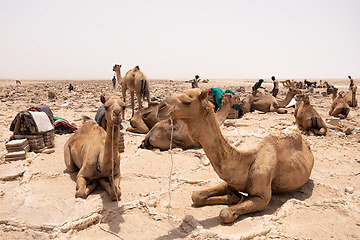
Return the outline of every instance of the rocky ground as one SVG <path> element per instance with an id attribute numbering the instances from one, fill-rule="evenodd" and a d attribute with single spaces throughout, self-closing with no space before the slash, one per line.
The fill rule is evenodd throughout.
<path id="1" fill-rule="evenodd" d="M 213 186 L 221 181 L 214 171 L 202 149 L 183 150 L 178 148 L 168 151 L 138 149 L 145 135 L 125 133 L 125 152 L 121 154 L 121 182 L 122 196 L 119 202 L 112 202 L 107 192 L 100 187 L 85 200 L 74 198 L 76 173 L 67 173 L 63 158 L 63 145 L 71 135 L 55 135 L 55 152 L 49 154 L 28 152 L 26 160 L 9 162 L 3 158 L 7 152 L 5 146 L 12 133 L 9 129 L 10 123 L 19 111 L 42 104 L 48 105 L 55 115 L 66 119 L 78 127 L 82 126 L 81 115 L 94 116 L 101 104 L 99 100 L 101 92 L 108 96 L 113 93 L 121 94 L 119 88 L 113 89 L 110 80 L 22 80 L 20 85 L 13 80 L 0 80 L 0 239 L 116 239 L 118 237 L 100 228 L 116 233 L 124 239 L 156 239 L 160 240 L 187 239 L 360 239 L 360 107 L 353 108 L 346 119 L 336 119 L 328 115 L 331 97 L 322 95 L 325 89 L 314 89 L 310 96 L 310 101 L 328 125 L 328 135 L 321 137 L 303 132 L 303 136 L 310 142 L 315 159 L 314 167 L 310 178 L 304 186 L 291 193 L 273 195 L 269 206 L 263 211 L 242 216 L 232 224 L 222 224 L 218 215 L 221 209 L 228 207 L 219 205 L 200 207 L 192 206 L 191 192 Z M 293 115 L 294 109 L 290 107 L 287 114 L 265 113 L 255 112 L 246 114 L 240 119 L 229 119 L 220 127 L 227 140 L 239 149 L 249 149 L 269 134 L 277 134 L 282 130 L 293 125 L 294 119 Z M 170 80 L 152 80 L 150 84 L 152 97 L 161 98 L 177 94 L 190 87 L 190 82 Z M 250 89 L 255 80 L 210 80 L 209 83 L 200 83 L 200 88 L 219 87 L 224 90 L 231 89 L 236 92 L 239 86 L 245 87 L 246 92 L 238 93 L 242 98 L 250 93 Z M 327 80 L 331 84 L 339 86 L 341 90 L 347 91 L 348 80 Z M 126 118 L 123 123 L 125 129 L 129 124 L 131 110 L 130 105 L 126 111 Z M 272 87 L 271 80 L 265 80 L 264 86 L 270 91 Z M 287 89 L 281 86 L 279 98 L 284 98 Z M 70 82 L 76 89 L 70 92 L 66 89 Z M 48 91 L 55 93 L 56 99 L 49 99 Z"/>

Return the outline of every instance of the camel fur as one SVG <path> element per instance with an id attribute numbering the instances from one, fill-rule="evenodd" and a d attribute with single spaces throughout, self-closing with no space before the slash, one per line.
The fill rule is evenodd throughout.
<path id="1" fill-rule="evenodd" d="M 171 137 L 172 132 L 171 119 L 167 119 L 159 122 L 153 127 L 145 137 L 140 147 L 150 149 L 154 148 L 158 148 L 162 150 L 168 150 L 170 147 L 170 143 L 173 148 L 180 147 L 186 149 L 200 147 L 200 145 L 198 141 L 191 139 L 188 134 L 188 129 L 186 124 L 182 121 L 178 119 L 173 119 L 173 136 Z M 237 96 L 230 93 L 226 93 L 222 95 L 222 106 L 219 111 L 215 115 L 219 126 L 223 124 L 232 108 L 236 104 L 240 104 L 240 98 Z M 165 115 L 170 115 L 172 105 L 168 105 L 167 108 L 162 108 L 158 110 Z"/>
<path id="2" fill-rule="evenodd" d="M 168 97 L 164 99 L 160 102 L 161 103 L 155 102 L 150 103 L 148 107 L 146 108 L 141 109 L 135 112 L 135 113 L 130 120 L 130 124 L 131 126 L 126 129 L 126 131 L 135 133 L 139 133 L 144 134 L 148 133 L 151 128 L 157 123 L 161 120 L 171 117 L 168 115 L 163 116 L 158 114 L 158 110 L 162 108 L 165 108 L 173 103 L 171 102 L 176 100 L 172 97 Z"/>
<path id="3" fill-rule="evenodd" d="M 344 96 L 344 92 L 342 92 L 342 91 L 338 93 L 338 89 L 337 88 L 333 88 L 332 91 L 333 97 L 333 101 L 330 107 L 329 114 L 331 116 L 338 117 L 341 119 L 342 119 L 346 118 L 350 111 L 350 107 L 349 106 L 346 102 Z"/>
<path id="4" fill-rule="evenodd" d="M 345 98 L 345 100 L 350 107 L 355 107 L 357 106 L 357 102 L 356 95 L 357 86 L 352 86 L 350 89 L 350 91 L 346 93 Z"/>
<path id="5" fill-rule="evenodd" d="M 312 131 L 317 135 L 325 135 L 327 131 L 327 128 L 325 123 L 317 111 L 310 105 L 309 96 L 307 95 L 299 94 L 301 95 L 297 95 L 299 103 L 294 112 L 295 121 L 298 125 L 302 127 L 307 131 Z"/>
<path id="6" fill-rule="evenodd" d="M 172 118 L 183 120 L 188 127 L 188 132 L 191 138 L 199 141 L 212 165 L 215 171 L 224 182 L 214 187 L 205 190 L 197 191 L 192 194 L 193 203 L 197 206 L 213 204 L 236 204 L 220 211 L 220 219 L 225 223 L 230 223 L 236 220 L 240 215 L 263 210 L 269 203 L 273 192 L 287 192 L 295 190 L 305 184 L 309 178 L 314 164 L 314 158 L 308 142 L 302 136 L 299 130 L 293 127 L 287 129 L 278 136 L 270 135 L 266 137 L 255 147 L 247 151 L 237 150 L 226 140 L 222 134 L 212 108 L 207 99 L 207 92 L 199 89 L 190 89 L 182 93 L 178 98 L 178 102 L 173 108 Z M 247 197 L 240 196 L 239 192 L 248 193 Z"/>
<path id="7" fill-rule="evenodd" d="M 280 114 L 284 114 L 288 111 L 280 108 L 283 108 L 287 106 L 295 95 L 301 93 L 301 91 L 297 89 L 293 88 L 289 88 L 289 89 L 285 98 L 286 99 L 280 100 L 277 99 L 273 96 L 268 94 L 263 94 L 259 92 L 258 92 L 254 95 L 250 95 L 243 99 L 244 111 L 247 112 L 252 112 L 256 110 L 266 113 L 267 112 L 276 112 Z"/>
<path id="8" fill-rule="evenodd" d="M 64 158 L 67 170 L 70 172 L 78 171 L 76 182 L 76 190 L 75 197 L 79 197 L 85 199 L 99 184 L 105 188 L 109 193 L 112 200 L 120 199 L 121 193 L 119 186 L 120 182 L 120 156 L 118 151 L 119 143 L 120 125 L 124 115 L 125 105 L 119 96 L 112 95 L 107 98 L 101 95 L 100 99 L 105 108 L 105 117 L 107 122 L 106 131 L 93 120 L 85 116 L 83 118 L 84 122 L 82 127 L 70 137 L 64 146 Z"/>
<path id="9" fill-rule="evenodd" d="M 115 71 L 117 78 L 121 85 L 122 94 L 124 103 L 126 103 L 126 91 L 129 90 L 130 92 L 131 97 L 132 117 L 134 114 L 134 94 L 138 95 L 137 96 L 137 100 L 139 105 L 139 109 L 143 108 L 142 107 L 142 98 L 147 99 L 148 105 L 149 107 L 150 103 L 150 98 L 149 85 L 148 80 L 144 73 L 141 72 L 139 66 L 136 66 L 125 74 L 124 78 L 122 78 L 121 73 L 121 65 L 115 64 L 113 67 L 113 71 Z"/>

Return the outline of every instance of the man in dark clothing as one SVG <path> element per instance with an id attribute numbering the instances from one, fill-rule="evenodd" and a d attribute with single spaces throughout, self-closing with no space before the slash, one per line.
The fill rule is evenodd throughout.
<path id="1" fill-rule="evenodd" d="M 252 94 L 255 95 L 257 91 L 257 89 L 262 88 L 264 89 L 264 87 L 261 87 L 261 85 L 264 80 L 263 79 L 259 79 L 254 85 L 252 88 Z"/>
<path id="2" fill-rule="evenodd" d="M 113 86 L 114 90 L 116 86 L 116 81 L 115 74 L 112 79 Z"/>
<path id="3" fill-rule="evenodd" d="M 276 98 L 277 95 L 279 90 L 279 84 L 277 80 L 276 80 L 274 76 L 272 76 L 271 79 L 273 80 L 274 86 L 271 92 L 272 95 Z"/>

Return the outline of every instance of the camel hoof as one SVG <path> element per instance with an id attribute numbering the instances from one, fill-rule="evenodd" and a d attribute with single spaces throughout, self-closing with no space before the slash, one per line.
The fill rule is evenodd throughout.
<path id="1" fill-rule="evenodd" d="M 75 194 L 75 198 L 79 198 L 86 199 L 87 197 L 87 196 L 84 192 L 80 192 L 78 190 Z"/>
<path id="2" fill-rule="evenodd" d="M 191 197 L 194 204 L 194 205 L 198 206 L 202 206 L 206 204 L 204 204 L 204 199 L 205 198 L 201 197 L 201 191 L 196 191 L 198 192 L 193 192 L 192 196 Z"/>
<path id="3" fill-rule="evenodd" d="M 226 208 L 226 209 L 221 210 L 220 215 L 220 217 L 223 223 L 230 223 L 234 222 L 237 218 L 231 210 L 230 208 Z"/>
<path id="4" fill-rule="evenodd" d="M 116 192 L 118 193 L 116 195 L 113 191 L 110 196 L 110 197 L 112 201 L 116 201 L 121 199 L 121 191 L 120 190 Z"/>

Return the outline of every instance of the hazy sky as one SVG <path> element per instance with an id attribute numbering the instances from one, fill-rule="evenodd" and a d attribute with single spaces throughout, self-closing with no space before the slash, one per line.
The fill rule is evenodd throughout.
<path id="1" fill-rule="evenodd" d="M 122 64 L 122 75 L 138 64 L 149 79 L 162 78 L 192 78 L 196 73 L 202 78 L 262 78 L 267 79 L 274 75 L 278 78 L 345 78 L 349 75 L 360 79 L 360 0 L 354 0 L 246 0 L 222 1 L 174 0 L 152 1 L 139 0 L 135 1 L 107 0 L 99 1 L 85 0 L 0 0 L 0 78 L 100 78 L 111 79 L 113 75 L 112 67 L 115 63 Z"/>

